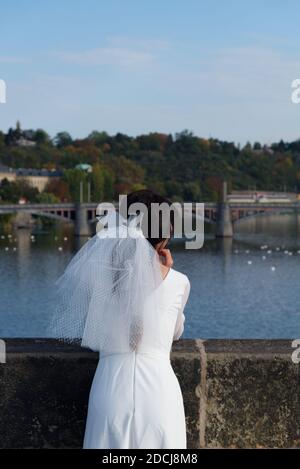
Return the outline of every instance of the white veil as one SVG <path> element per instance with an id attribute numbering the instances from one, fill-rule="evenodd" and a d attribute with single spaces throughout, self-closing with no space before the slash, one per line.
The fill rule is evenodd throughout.
<path id="1" fill-rule="evenodd" d="M 50 336 L 65 342 L 78 344 L 96 351 L 132 351 L 136 349 L 143 335 L 144 319 L 145 315 L 152 314 L 156 310 L 158 303 L 157 288 L 162 280 L 158 254 L 147 240 L 138 226 L 135 218 L 128 223 L 119 213 L 115 212 L 107 215 L 105 220 L 100 221 L 109 223 L 85 243 L 72 259 L 61 276 L 55 282 L 57 289 L 53 315 L 50 326 Z"/>

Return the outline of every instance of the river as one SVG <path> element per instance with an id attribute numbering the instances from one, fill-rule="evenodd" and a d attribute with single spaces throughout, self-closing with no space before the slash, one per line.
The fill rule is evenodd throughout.
<path id="1" fill-rule="evenodd" d="M 187 274 L 191 282 L 191 294 L 185 310 L 186 321 L 183 338 L 300 338 L 300 216 L 288 215 L 272 215 L 245 221 L 236 227 L 235 239 L 215 240 L 208 226 L 203 248 L 199 250 L 185 250 L 183 241 L 176 240 L 170 245 L 174 260 L 174 268 Z M 71 230 L 66 224 L 46 231 L 32 232 L 23 229 L 8 233 L 0 232 L 0 337 L 45 337 L 45 332 L 53 306 L 52 299 L 54 281 L 62 273 L 65 266 L 84 241 L 74 238 Z"/>

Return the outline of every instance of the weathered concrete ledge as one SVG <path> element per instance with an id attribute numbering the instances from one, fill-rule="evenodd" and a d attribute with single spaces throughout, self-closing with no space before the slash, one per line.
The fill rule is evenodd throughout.
<path id="1" fill-rule="evenodd" d="M 291 358 L 291 341 L 285 340 L 182 340 L 174 343 L 171 356 L 173 368 L 179 380 L 183 394 L 185 407 L 189 448 L 210 447 L 239 448 L 272 447 L 300 447 L 300 365 L 294 364 Z M 7 355 L 6 363 L 0 363 L 0 448 L 81 448 L 87 410 L 89 391 L 98 360 L 98 354 L 85 349 L 63 345 L 52 339 L 6 339 Z"/>

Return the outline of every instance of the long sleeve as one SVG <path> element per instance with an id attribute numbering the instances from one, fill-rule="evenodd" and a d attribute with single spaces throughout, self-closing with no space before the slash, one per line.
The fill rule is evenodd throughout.
<path id="1" fill-rule="evenodd" d="M 181 308 L 178 312 L 178 314 L 174 332 L 173 340 L 179 340 L 179 339 L 183 333 L 184 330 L 185 316 L 183 312 L 189 296 L 190 292 L 190 283 L 188 279 L 187 280 L 182 298 Z"/>

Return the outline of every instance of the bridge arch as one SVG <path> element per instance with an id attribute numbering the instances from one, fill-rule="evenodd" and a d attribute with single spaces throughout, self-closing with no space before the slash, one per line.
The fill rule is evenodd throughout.
<path id="1" fill-rule="evenodd" d="M 232 222 L 234 226 L 238 225 L 248 220 L 259 218 L 268 217 L 274 215 L 282 215 L 287 214 L 300 213 L 294 208 L 285 207 L 281 207 L 279 208 L 265 209 L 259 210 L 259 209 L 255 212 L 250 212 L 240 217 L 235 219 L 233 218 Z"/>
<path id="2" fill-rule="evenodd" d="M 70 217 L 64 216 L 49 212 L 46 211 L 44 212 L 40 210 L 31 209 L 23 210 L 11 209 L 5 210 L 1 210 L 1 206 L 0 209 L 0 217 L 1 215 L 12 214 L 17 214 L 18 212 L 27 213 L 31 215 L 41 216 L 65 222 L 72 222 L 76 221 L 74 219 Z"/>

